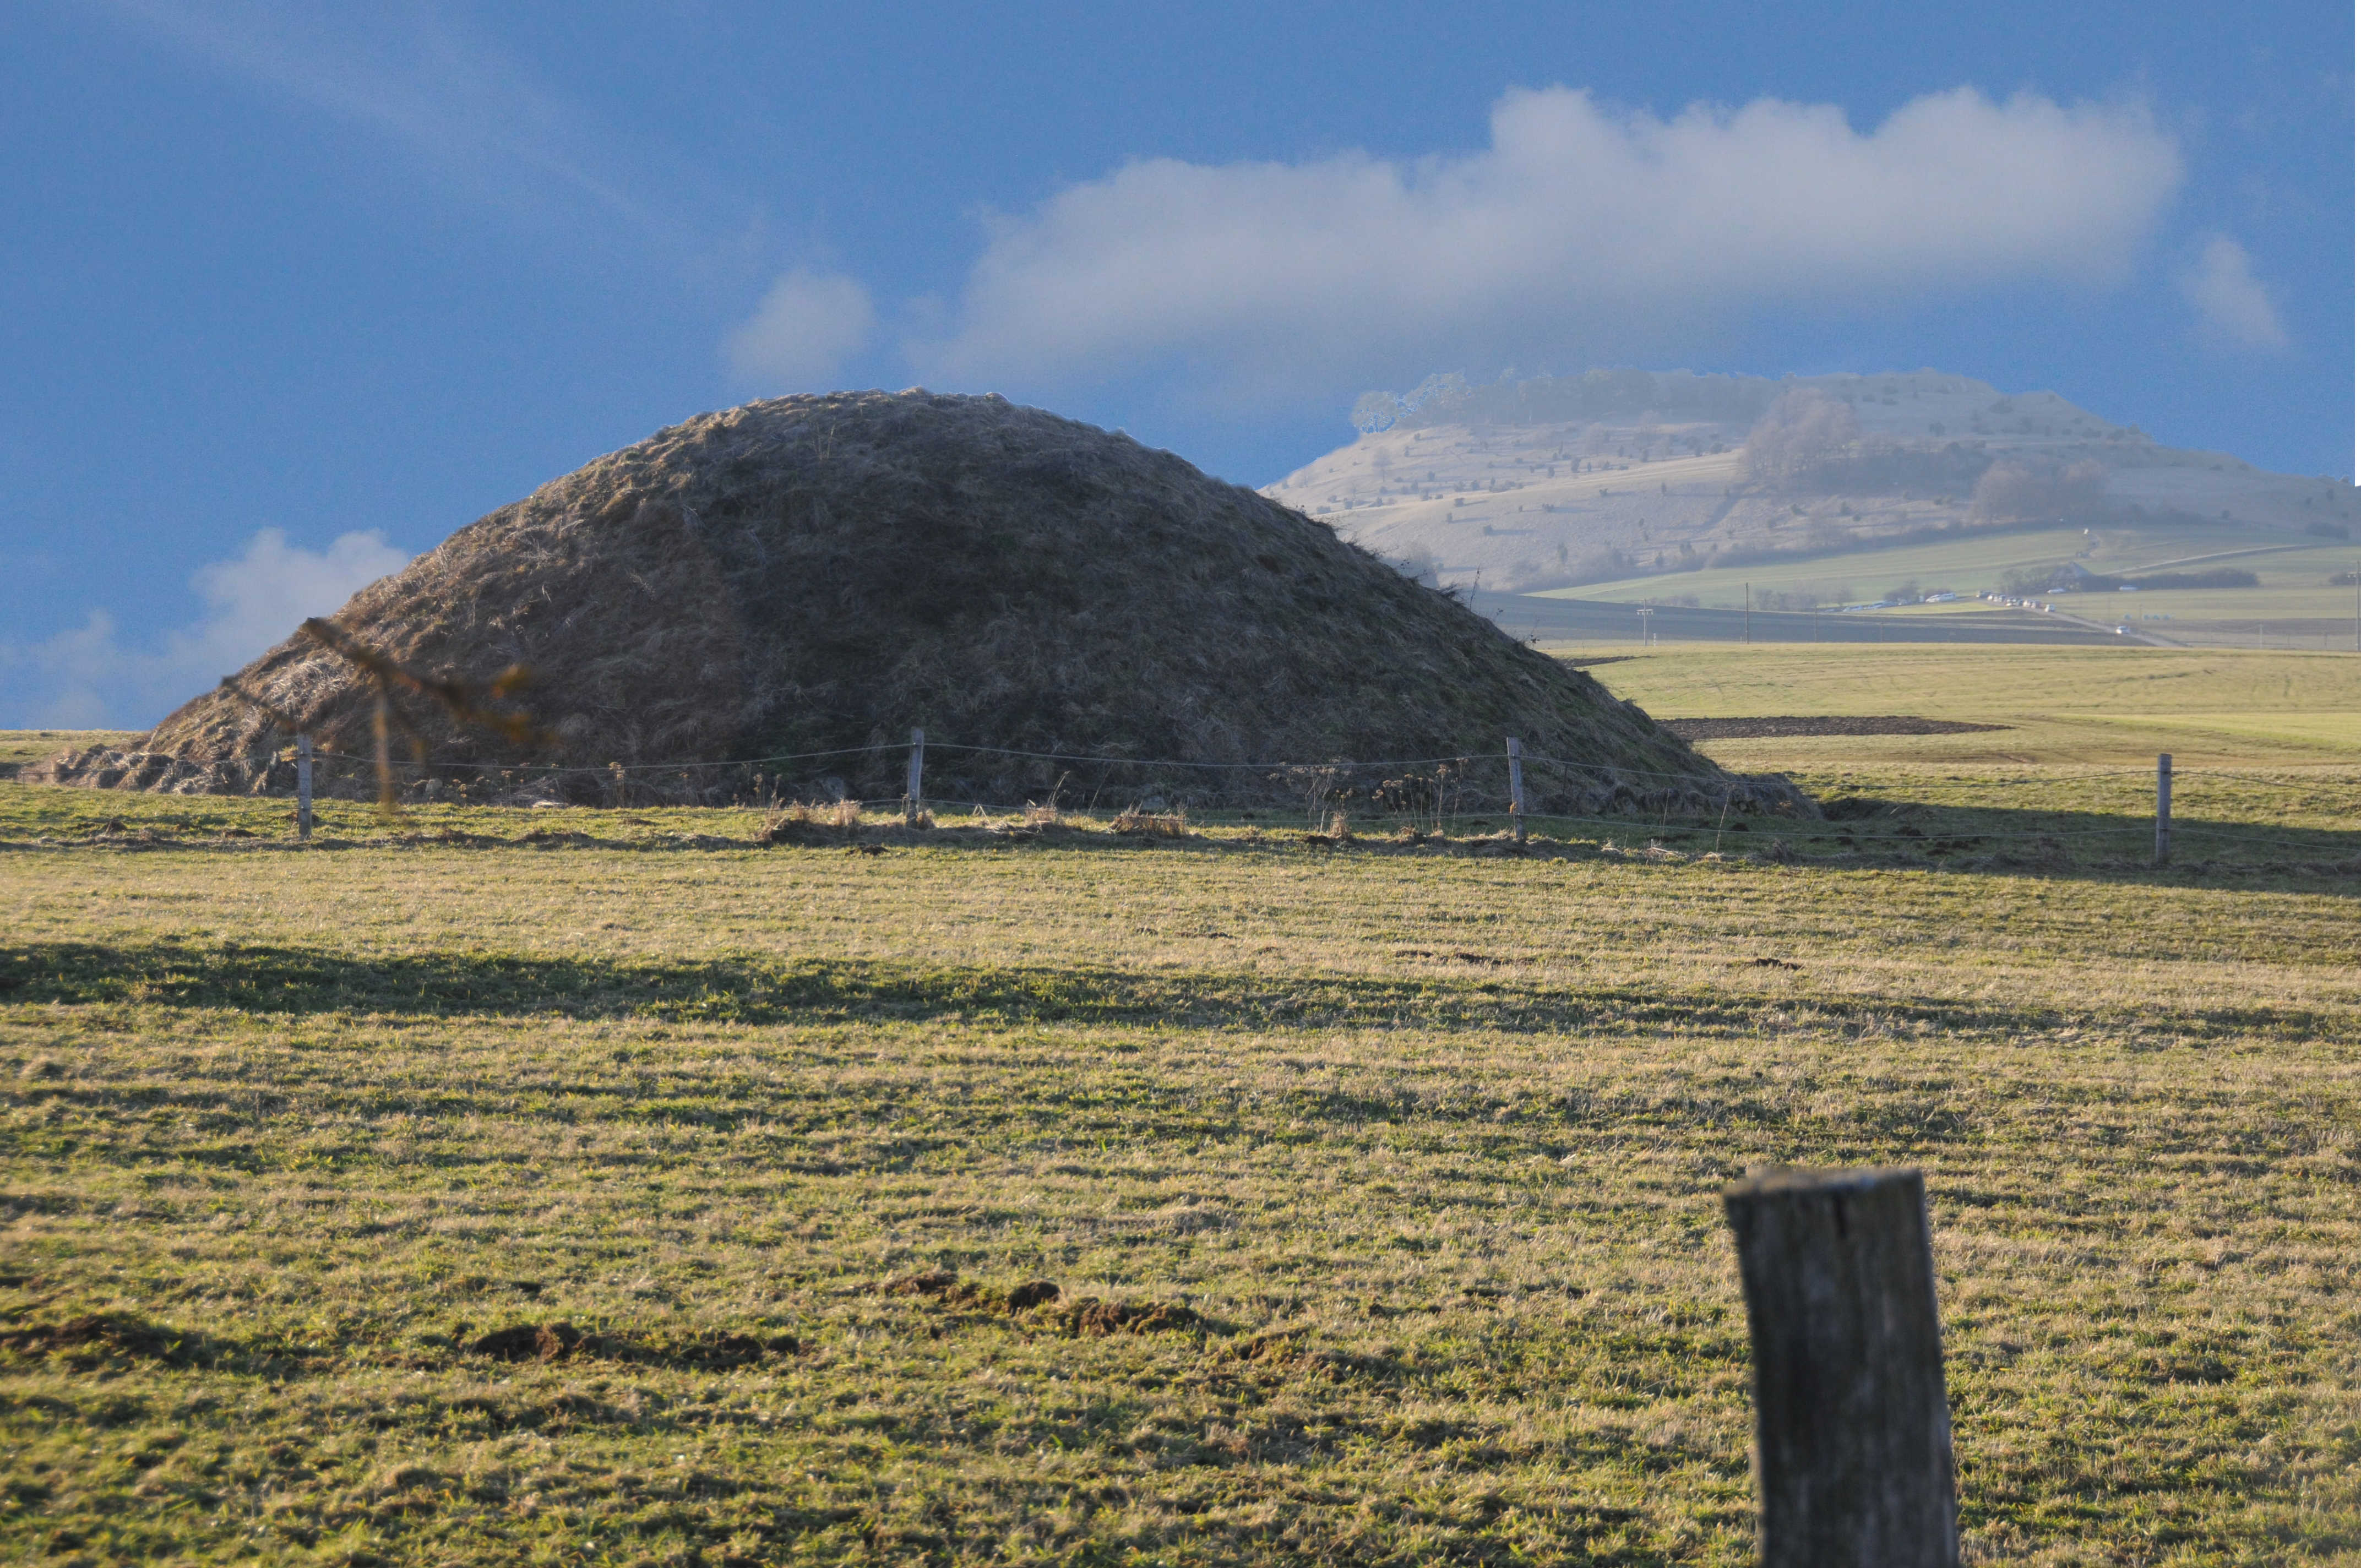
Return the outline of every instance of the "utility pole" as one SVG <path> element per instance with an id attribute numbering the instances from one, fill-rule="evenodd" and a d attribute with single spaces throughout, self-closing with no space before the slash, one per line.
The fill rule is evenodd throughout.
<path id="1" fill-rule="evenodd" d="M 1649 645 L 1651 639 L 1649 628 L 1653 610 L 1649 608 L 1644 607 L 1638 609 L 1637 614 L 1640 619 L 1641 631 L 1641 638 L 1643 646 Z"/>
<path id="2" fill-rule="evenodd" d="M 1520 846 L 1527 840 L 1527 828 L 1521 762 L 1522 757 L 1521 738 L 1510 737 L 1506 741 L 1510 789 L 1510 806 L 1514 839 Z"/>
<path id="3" fill-rule="evenodd" d="M 1743 641 L 1751 645 L 1751 582 L 1743 584 L 1744 604 Z"/>

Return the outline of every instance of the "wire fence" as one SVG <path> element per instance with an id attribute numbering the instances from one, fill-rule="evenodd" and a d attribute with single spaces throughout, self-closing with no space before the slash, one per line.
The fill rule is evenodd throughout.
<path id="1" fill-rule="evenodd" d="M 1914 800 L 1835 790 L 1795 813 L 1767 817 L 1731 796 L 1722 809 L 1593 811 L 1550 809 L 1552 774 L 1587 782 L 1672 780 L 1694 787 L 1701 775 L 1525 752 L 1512 761 L 1509 751 L 1366 760 L 1210 762 L 923 740 L 767 754 L 723 762 L 708 759 L 597 768 L 394 761 L 403 798 L 437 798 L 426 781 L 471 773 L 489 787 L 438 798 L 651 808 L 687 803 L 663 788 L 666 776 L 695 778 L 694 801 L 766 810 L 774 820 L 784 807 L 879 812 L 952 827 L 959 813 L 990 825 L 1047 814 L 1053 819 L 1163 813 L 1201 825 L 1297 820 L 1308 834 L 1325 839 L 1537 834 L 1644 842 L 1786 856 L 1952 858 L 2037 850 L 2057 858 L 2166 863 L 2176 843 L 2204 857 L 2277 855 L 2311 866 L 2345 865 L 2361 874 L 2361 775 L 2325 779 L 2226 769 L 2183 769 L 2170 774 L 2174 794 L 2162 843 L 2147 793 L 2158 776 L 2150 769 L 2090 768 L 1987 783 L 2041 787 L 2041 802 L 1993 804 L 1982 799 Z M 932 777 L 914 769 L 915 793 L 867 799 L 827 790 L 778 770 L 882 755 L 937 764 Z M 972 790 L 940 763 L 971 754 L 1029 760 L 1068 770 L 1051 787 L 1019 796 Z M 1173 783 L 1209 773 L 1246 774 L 1286 798 L 1258 806 L 1207 806 Z M 566 777 L 598 785 L 595 798 L 569 799 L 548 785 Z M 323 751 L 320 759 L 373 770 L 378 759 Z M 742 776 L 718 800 L 712 771 L 735 769 Z M 1518 763 L 1528 774 L 1521 790 L 1513 777 Z M 2318 826 L 2286 822 L 2294 814 Z"/>
<path id="2" fill-rule="evenodd" d="M 1334 843 L 1351 838 L 1354 819 L 1417 837 L 1505 828 L 1520 844 L 1536 830 L 1724 839 L 1764 828 L 1826 849 L 1858 851 L 1864 838 L 1929 859 L 2030 848 L 2055 856 L 2123 840 L 2128 852 L 2148 839 L 2152 864 L 2168 863 L 2176 834 L 2246 854 L 2266 850 L 2361 868 L 2361 777 L 2327 783 L 2230 770 L 2181 771 L 2180 817 L 2174 817 L 2172 759 L 2158 757 L 2154 810 L 2144 818 L 2115 781 L 2147 780 L 2147 769 L 2088 769 L 2028 777 L 2024 784 L 2094 792 L 2067 806 L 1897 801 L 1837 794 L 1817 806 L 1779 779 L 1722 773 L 1703 758 L 1686 772 L 1527 751 L 1514 737 L 1489 751 L 1369 759 L 1257 760 L 1163 758 L 935 740 L 914 729 L 907 745 L 889 740 L 738 757 L 577 763 L 428 759 L 424 736 L 398 711 L 397 694 L 434 700 L 460 726 L 490 731 L 519 746 L 556 740 L 513 704 L 532 674 L 519 666 L 485 684 L 465 683 L 414 672 L 328 620 L 305 621 L 302 633 L 347 662 L 376 692 L 373 755 L 316 750 L 300 721 L 232 679 L 223 685 L 300 742 L 301 760 L 276 758 L 251 782 L 258 794 L 293 784 L 302 832 L 308 835 L 314 782 L 345 799 L 366 779 L 389 819 L 408 801 L 636 806 L 686 805 L 761 806 L 774 827 L 786 812 L 812 821 L 812 806 L 857 816 L 865 804 L 895 806 L 908 825 L 933 820 L 936 806 L 983 815 L 1058 813 L 1110 809 L 1169 823 L 1209 807 L 1251 817 L 1244 800 L 1292 802 L 1311 832 Z M 1039 783 L 1021 799 L 988 798 L 959 758 L 1032 764 Z M 864 804 L 829 764 L 875 782 L 885 757 L 907 754 L 899 797 Z M 2213 784 L 2305 792 L 2301 802 L 2206 799 Z M 928 753 L 952 762 L 928 787 Z M 410 740 L 409 757 L 396 756 L 390 741 L 397 730 Z M 1780 837 L 1773 858 L 1794 853 Z"/>

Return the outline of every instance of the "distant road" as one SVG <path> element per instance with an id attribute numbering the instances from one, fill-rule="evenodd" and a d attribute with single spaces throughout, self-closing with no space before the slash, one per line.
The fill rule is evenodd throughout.
<path id="1" fill-rule="evenodd" d="M 1903 642 L 2095 644 L 2122 645 L 2134 640 L 2098 623 L 2022 610 L 1993 609 L 1913 614 L 1755 611 L 1751 616 L 1751 640 L 1762 642 Z M 1639 642 L 1642 622 L 1634 604 L 1481 591 L 1466 596 L 1471 606 L 1521 640 Z M 1747 638 L 1749 619 L 1743 610 L 1656 606 L 1648 619 L 1651 634 L 1668 641 L 1739 641 Z"/>

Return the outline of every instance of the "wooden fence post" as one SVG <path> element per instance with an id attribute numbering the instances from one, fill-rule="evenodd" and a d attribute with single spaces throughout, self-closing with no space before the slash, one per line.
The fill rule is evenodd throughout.
<path id="1" fill-rule="evenodd" d="M 311 737 L 306 733 L 298 736 L 297 783 L 298 800 L 297 823 L 299 841 L 309 841 L 313 826 L 313 744 Z"/>
<path id="2" fill-rule="evenodd" d="M 1764 1568 L 1955 1568 L 1959 1562 L 1953 1467 L 1929 1234 L 1921 1174 L 1916 1169 L 1791 1170 L 1758 1170 L 1724 1190 L 1725 1209 L 1736 1237 L 1752 1338 L 1756 1412 L 1755 1472 L 1759 1495 L 1759 1560 Z"/>
<path id="3" fill-rule="evenodd" d="M 1510 775 L 1511 817 L 1514 840 L 1521 845 L 1526 841 L 1527 832 L 1521 760 L 1521 740 L 1510 736 L 1506 741 Z"/>
<path id="4" fill-rule="evenodd" d="M 2158 758 L 2157 795 L 2155 828 L 2154 864 L 2160 868 L 2169 864 L 2170 850 L 2171 760 L 2170 753 L 2161 753 Z"/>
<path id="5" fill-rule="evenodd" d="M 910 751 L 907 767 L 905 803 L 906 824 L 915 825 L 923 808 L 923 777 L 924 729 L 914 728 L 911 732 Z"/>
<path id="6" fill-rule="evenodd" d="M 392 821 L 398 814 L 398 795 L 390 762 L 390 707 L 384 680 L 379 678 L 373 719 L 374 758 L 379 791 L 379 806 L 381 819 Z"/>

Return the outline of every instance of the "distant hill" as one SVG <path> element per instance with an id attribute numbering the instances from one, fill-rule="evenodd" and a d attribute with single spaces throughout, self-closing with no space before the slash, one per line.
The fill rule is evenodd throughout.
<path id="1" fill-rule="evenodd" d="M 2361 507 L 2347 481 L 2268 473 L 2225 454 L 2168 448 L 2044 390 L 2006 394 L 1982 381 L 1936 371 L 1771 378 L 1625 369 L 1478 385 L 1438 376 L 1409 394 L 1370 393 L 1355 409 L 1360 436 L 1264 490 L 1415 574 L 1440 581 L 1526 593 L 1688 570 L 1838 555 L 1870 548 L 2039 528 L 2251 532 L 2257 543 L 2341 539 L 2361 532 Z"/>

